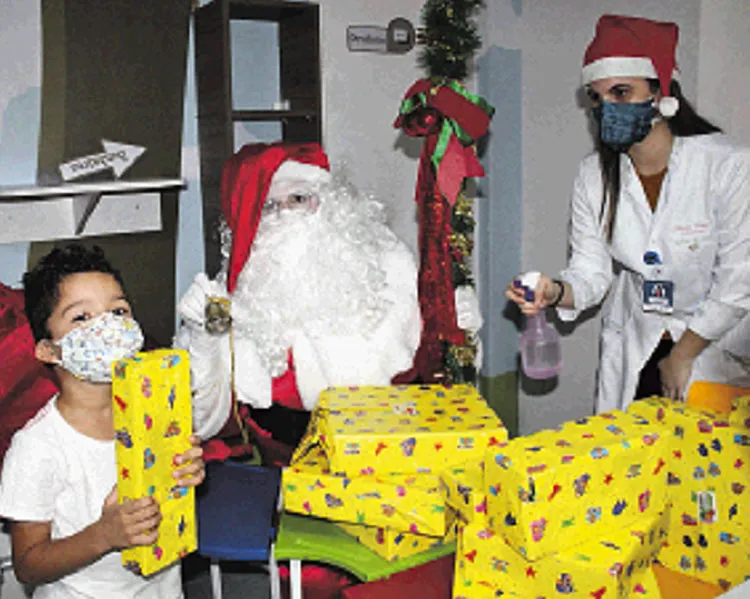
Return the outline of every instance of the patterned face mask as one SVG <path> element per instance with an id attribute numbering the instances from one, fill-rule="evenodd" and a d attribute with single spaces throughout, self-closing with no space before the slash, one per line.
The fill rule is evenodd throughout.
<path id="1" fill-rule="evenodd" d="M 634 144 L 644 140 L 651 130 L 653 121 L 657 114 L 653 99 L 640 103 L 613 103 L 604 101 L 594 109 L 594 114 L 599 124 L 599 132 L 601 141 L 606 145 L 619 152 L 626 152 Z"/>
<path id="2" fill-rule="evenodd" d="M 105 312 L 75 328 L 53 343 L 61 349 L 61 358 L 58 364 L 77 378 L 93 383 L 107 383 L 112 381 L 112 363 L 119 359 L 132 357 L 143 347 L 144 337 L 139 325 L 133 318 L 115 315 L 110 312 Z"/>

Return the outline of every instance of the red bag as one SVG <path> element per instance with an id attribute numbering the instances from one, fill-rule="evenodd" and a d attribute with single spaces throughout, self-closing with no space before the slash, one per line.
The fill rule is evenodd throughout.
<path id="1" fill-rule="evenodd" d="M 10 288 L 0 283 L 0 465 L 14 433 L 25 425 L 49 400 L 59 390 L 53 371 L 35 358 L 34 351 L 35 345 L 29 324 L 24 313 L 24 300 L 22 290 Z"/>

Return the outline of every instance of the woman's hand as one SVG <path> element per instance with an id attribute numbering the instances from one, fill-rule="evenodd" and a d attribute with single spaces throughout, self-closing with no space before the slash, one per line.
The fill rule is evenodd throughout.
<path id="1" fill-rule="evenodd" d="M 671 352 L 668 356 L 660 361 L 658 365 L 661 377 L 662 393 L 663 396 L 678 401 L 684 401 L 685 394 L 692 370 L 694 359 L 690 357 L 682 357 L 674 352 Z"/>
<path id="2" fill-rule="evenodd" d="M 679 401 L 684 401 L 692 372 L 694 360 L 711 342 L 691 330 L 687 329 L 674 346 L 667 357 L 660 361 L 658 365 L 660 371 L 663 396 Z"/>
<path id="3" fill-rule="evenodd" d="M 507 298 L 517 304 L 522 313 L 528 316 L 533 315 L 548 306 L 556 300 L 562 291 L 559 285 L 554 282 L 544 274 L 540 274 L 539 279 L 533 294 L 529 293 L 521 285 L 521 275 L 517 275 L 509 284 L 505 294 Z"/>
<path id="4" fill-rule="evenodd" d="M 203 460 L 203 450 L 200 445 L 200 438 L 194 435 L 190 437 L 191 448 L 182 454 L 175 456 L 174 461 L 174 465 L 178 467 L 173 471 L 173 477 L 183 486 L 190 486 L 195 487 L 202 483 L 205 478 L 205 464 Z"/>

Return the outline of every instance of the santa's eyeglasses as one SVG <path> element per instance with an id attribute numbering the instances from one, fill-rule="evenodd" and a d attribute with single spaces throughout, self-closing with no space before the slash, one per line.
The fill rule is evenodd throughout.
<path id="1" fill-rule="evenodd" d="M 319 204 L 319 199 L 318 195 L 310 193 L 306 194 L 296 193 L 292 193 L 285 196 L 279 197 L 269 197 L 265 202 L 262 209 L 264 215 L 273 214 L 278 214 L 283 210 L 306 212 L 311 213 L 315 211 Z"/>

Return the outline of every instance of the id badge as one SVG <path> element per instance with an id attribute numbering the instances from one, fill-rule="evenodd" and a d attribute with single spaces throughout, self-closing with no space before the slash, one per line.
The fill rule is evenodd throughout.
<path id="1" fill-rule="evenodd" d="M 643 284 L 643 310 L 647 312 L 657 312 L 669 314 L 673 312 L 673 282 L 662 280 L 645 280 Z"/>

